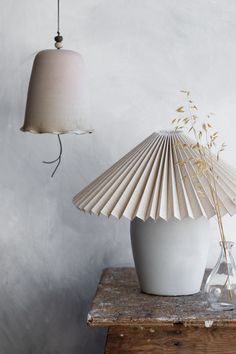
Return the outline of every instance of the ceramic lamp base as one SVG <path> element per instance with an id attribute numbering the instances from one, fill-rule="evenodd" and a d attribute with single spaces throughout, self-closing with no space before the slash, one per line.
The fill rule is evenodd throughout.
<path id="1" fill-rule="evenodd" d="M 173 219 L 167 222 L 161 219 L 156 221 L 149 219 L 144 222 L 140 219 L 136 218 L 131 222 L 130 230 L 133 255 L 140 286 L 142 291 L 149 294 L 172 296 L 195 294 L 200 291 L 201 284 L 206 266 L 210 239 L 209 221 L 206 218 L 202 217 L 196 220 L 188 218 L 181 221 Z"/>

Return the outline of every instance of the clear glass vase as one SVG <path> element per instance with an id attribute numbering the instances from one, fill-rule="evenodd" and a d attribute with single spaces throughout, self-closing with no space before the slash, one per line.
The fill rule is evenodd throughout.
<path id="1" fill-rule="evenodd" d="M 211 307 L 216 310 L 232 310 L 236 308 L 236 268 L 235 263 L 233 257 L 231 253 L 231 249 L 234 243 L 229 241 L 220 242 L 221 252 L 217 262 L 215 266 L 212 270 L 206 282 L 204 290 L 207 296 L 207 299 Z"/>

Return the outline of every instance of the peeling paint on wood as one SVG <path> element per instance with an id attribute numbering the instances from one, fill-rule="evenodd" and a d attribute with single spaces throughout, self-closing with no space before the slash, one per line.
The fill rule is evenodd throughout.
<path id="1" fill-rule="evenodd" d="M 209 308 L 205 295 L 201 292 L 195 295 L 174 297 L 148 295 L 141 292 L 138 283 L 136 273 L 134 268 L 109 268 L 104 270 L 98 288 L 97 292 L 90 311 L 88 315 L 88 324 L 91 326 L 133 326 L 137 325 L 148 326 L 175 326 L 180 324 L 186 327 L 228 327 L 236 327 L 236 311 L 228 311 L 222 312 L 213 310 Z"/>
<path id="2" fill-rule="evenodd" d="M 214 322 L 215 321 L 209 320 L 207 321 L 205 321 L 205 327 L 208 328 L 212 327 L 212 326 Z"/>
<path id="3" fill-rule="evenodd" d="M 235 353 L 236 341 L 235 333 L 236 321 L 236 311 L 230 311 L 222 312 L 214 311 L 209 308 L 204 294 L 200 293 L 190 296 L 169 297 L 149 295 L 140 292 L 139 286 L 134 268 L 110 268 L 104 270 L 98 288 L 91 310 L 88 315 L 88 324 L 92 326 L 109 326 L 105 354 L 143 354 L 147 353 L 152 354 L 202 354 L 206 353 L 217 354 L 230 354 Z"/>

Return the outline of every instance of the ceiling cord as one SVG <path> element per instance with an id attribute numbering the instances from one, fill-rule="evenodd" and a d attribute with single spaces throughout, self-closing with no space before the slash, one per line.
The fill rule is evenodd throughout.
<path id="1" fill-rule="evenodd" d="M 55 46 L 57 49 L 61 49 L 63 45 L 62 44 L 63 38 L 60 33 L 60 0 L 57 0 L 57 36 L 54 37 L 55 42 Z"/>
<path id="2" fill-rule="evenodd" d="M 60 35 L 60 0 L 57 0 L 57 34 Z"/>

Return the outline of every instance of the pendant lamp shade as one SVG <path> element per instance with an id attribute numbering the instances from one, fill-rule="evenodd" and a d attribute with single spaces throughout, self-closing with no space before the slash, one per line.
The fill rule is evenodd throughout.
<path id="1" fill-rule="evenodd" d="M 82 82 L 82 69 L 83 63 L 80 55 L 74 51 L 61 49 L 57 50 L 43 50 L 36 55 L 33 66 L 28 91 L 27 102 L 26 107 L 24 124 L 21 130 L 33 133 L 48 133 L 61 134 L 73 132 L 76 133 L 87 133 L 91 132 L 81 114 Z"/>
<path id="2" fill-rule="evenodd" d="M 209 218 L 215 215 L 215 211 L 208 179 L 204 174 L 199 175 L 194 159 L 198 156 L 196 150 L 189 147 L 190 141 L 188 137 L 179 132 L 162 131 L 151 135 L 132 150 L 74 197 L 73 202 L 80 210 L 100 215 L 120 217 L 124 216 L 131 220 L 137 217 L 145 221 L 149 218 L 156 220 L 160 218 L 168 220 L 174 217 L 181 220 L 187 216 L 196 219 L 201 216 Z M 213 157 L 214 170 L 217 175 L 217 188 L 221 214 L 228 214 L 232 215 L 236 213 L 236 173 L 232 168 L 222 162 L 218 161 Z M 189 161 L 186 163 L 179 163 L 182 161 Z M 183 148 L 184 143 L 187 147 Z"/>

